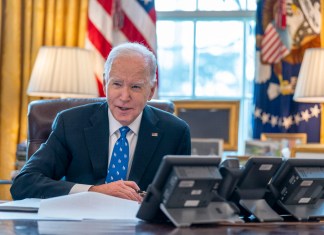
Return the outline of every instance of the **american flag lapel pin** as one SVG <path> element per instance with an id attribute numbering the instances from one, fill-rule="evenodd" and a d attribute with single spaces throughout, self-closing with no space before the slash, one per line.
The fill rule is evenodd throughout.
<path id="1" fill-rule="evenodd" d="M 152 133 L 152 137 L 158 137 L 158 133 L 154 132 Z"/>

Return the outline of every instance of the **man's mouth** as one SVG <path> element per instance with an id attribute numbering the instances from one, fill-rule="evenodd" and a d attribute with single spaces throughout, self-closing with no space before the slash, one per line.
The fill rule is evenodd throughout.
<path id="1" fill-rule="evenodd" d="M 129 110 L 131 108 L 123 107 L 118 107 L 120 110 L 125 111 Z"/>

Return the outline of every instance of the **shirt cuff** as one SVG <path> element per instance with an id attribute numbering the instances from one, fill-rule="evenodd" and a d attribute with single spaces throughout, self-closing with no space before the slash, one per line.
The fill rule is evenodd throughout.
<path id="1" fill-rule="evenodd" d="M 90 189 L 89 188 L 93 186 L 93 185 L 77 184 L 75 184 L 71 189 L 69 193 L 69 194 L 73 194 L 82 192 L 86 192 Z"/>

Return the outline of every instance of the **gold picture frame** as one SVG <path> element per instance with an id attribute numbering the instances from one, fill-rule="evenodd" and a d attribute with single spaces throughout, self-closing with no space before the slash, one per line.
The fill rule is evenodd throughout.
<path id="1" fill-rule="evenodd" d="M 302 144 L 294 146 L 291 151 L 291 156 L 292 158 L 297 157 L 299 157 L 298 154 L 299 153 L 304 156 L 312 157 L 316 156 L 317 157 L 324 158 L 324 144 L 321 144 L 313 143 L 311 144 Z"/>
<path id="2" fill-rule="evenodd" d="M 223 139 L 201 138 L 191 138 L 191 155 L 207 155 L 223 157 Z"/>
<path id="3" fill-rule="evenodd" d="M 239 119 L 240 101 L 236 100 L 226 101 L 192 100 L 173 100 L 175 107 L 175 115 L 186 121 L 189 124 L 191 132 L 191 138 L 223 139 L 224 143 L 223 148 L 226 151 L 237 151 L 238 147 L 238 135 Z"/>
<path id="4" fill-rule="evenodd" d="M 297 144 L 306 144 L 307 142 L 307 133 L 261 133 L 260 139 L 263 141 L 271 140 L 272 141 L 280 141 L 284 140 L 288 141 L 288 148 L 290 149 L 296 145 Z"/>

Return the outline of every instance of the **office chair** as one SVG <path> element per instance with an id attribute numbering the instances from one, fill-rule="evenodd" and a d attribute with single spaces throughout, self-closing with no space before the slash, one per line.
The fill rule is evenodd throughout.
<path id="1" fill-rule="evenodd" d="M 64 98 L 62 99 L 40 100 L 33 101 L 29 103 L 27 117 L 28 124 L 26 160 L 28 160 L 35 151 L 39 148 L 41 144 L 45 142 L 51 132 L 52 123 L 57 113 L 63 110 L 77 106 L 95 102 L 105 101 L 107 98 Z M 152 100 L 147 103 L 152 106 L 168 112 L 173 113 L 174 111 L 174 105 L 172 101 L 166 100 Z"/>

